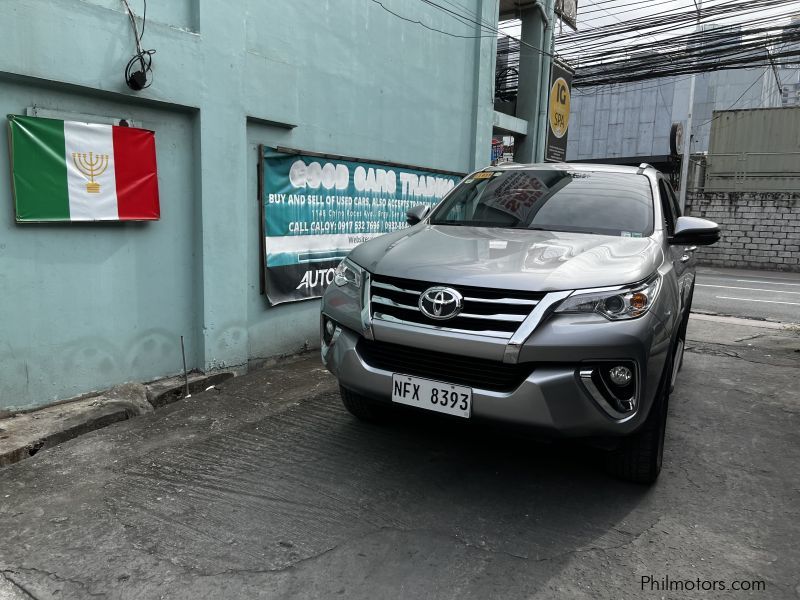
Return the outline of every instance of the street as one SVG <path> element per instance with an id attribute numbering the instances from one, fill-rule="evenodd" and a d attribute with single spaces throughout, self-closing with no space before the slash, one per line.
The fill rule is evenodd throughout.
<path id="1" fill-rule="evenodd" d="M 798 592 L 800 451 L 797 332 L 724 323 L 705 316 L 690 323 L 688 351 L 670 406 L 664 472 L 652 488 L 612 480 L 603 472 L 597 451 L 575 444 L 543 444 L 522 435 L 471 423 L 404 417 L 388 427 L 359 423 L 343 410 L 334 384 L 314 353 L 275 368 L 258 370 L 151 414 L 96 431 L 2 470 L 0 484 L 0 598 L 396 598 L 771 598 L 795 598 Z M 646 581 L 694 580 L 763 587 L 760 591 L 673 595 L 642 584 Z"/>
<path id="2" fill-rule="evenodd" d="M 787 323 L 800 323 L 800 273 L 762 271 L 739 269 L 717 269 L 710 267 L 699 267 L 697 271 L 697 278 L 693 302 L 693 310 L 698 311 L 752 318 L 764 319 Z"/>

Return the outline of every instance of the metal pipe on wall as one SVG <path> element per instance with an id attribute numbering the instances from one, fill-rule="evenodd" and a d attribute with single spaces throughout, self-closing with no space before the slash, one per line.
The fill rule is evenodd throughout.
<path id="1" fill-rule="evenodd" d="M 540 162 L 544 161 L 547 138 L 547 128 L 549 101 L 550 75 L 552 68 L 554 41 L 554 22 L 546 16 L 554 17 L 554 0 L 546 0 L 548 6 L 544 7 L 538 1 L 536 5 L 542 12 L 543 20 L 541 66 L 539 101 L 539 112 L 536 125 L 536 144 L 535 161 Z"/>

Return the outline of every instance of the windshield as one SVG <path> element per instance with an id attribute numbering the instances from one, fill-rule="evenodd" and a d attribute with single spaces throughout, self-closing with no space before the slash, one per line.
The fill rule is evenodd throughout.
<path id="1" fill-rule="evenodd" d="M 653 231 L 653 199 L 649 180 L 646 176 L 630 173 L 614 173 L 594 171 L 572 171 L 545 168 L 528 170 L 486 171 L 476 173 L 456 187 L 435 210 L 430 222 L 435 225 L 461 225 L 591 233 L 630 237 L 650 236 Z"/>

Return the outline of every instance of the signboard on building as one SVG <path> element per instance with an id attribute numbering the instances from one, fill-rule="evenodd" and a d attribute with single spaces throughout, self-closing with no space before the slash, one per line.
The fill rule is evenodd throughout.
<path id="1" fill-rule="evenodd" d="M 271 305 L 319 297 L 333 278 L 335 266 L 357 245 L 374 237 L 407 227 L 405 211 L 419 204 L 435 204 L 460 181 L 461 175 L 402 166 L 369 162 L 341 157 L 324 157 L 261 147 L 260 195 L 263 233 L 263 289 Z"/>
<path id="2" fill-rule="evenodd" d="M 573 73 L 557 62 L 553 62 L 551 74 L 551 82 L 548 111 L 548 127 L 545 160 L 553 162 L 562 162 L 566 160 L 566 156 L 570 109 L 571 87 Z"/>
<path id="3" fill-rule="evenodd" d="M 577 20 L 578 0 L 556 0 L 555 5 L 555 13 L 574 30 L 577 30 Z"/>

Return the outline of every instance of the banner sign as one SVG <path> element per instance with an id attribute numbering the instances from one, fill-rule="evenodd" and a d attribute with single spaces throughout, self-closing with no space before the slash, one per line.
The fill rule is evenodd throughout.
<path id="1" fill-rule="evenodd" d="M 568 131 L 570 111 L 571 86 L 573 73 L 565 68 L 557 62 L 553 62 L 551 74 L 551 85 L 549 101 L 547 142 L 545 156 L 545 160 L 553 162 L 562 162 L 566 161 Z"/>
<path id="2" fill-rule="evenodd" d="M 261 199 L 263 211 L 264 267 L 264 286 L 270 305 L 319 297 L 333 278 L 335 267 L 355 246 L 374 237 L 406 227 L 406 210 L 420 204 L 435 204 L 461 180 L 460 176 L 414 168 L 336 158 L 323 158 L 301 154 L 290 154 L 263 147 L 261 183 Z"/>
<path id="3" fill-rule="evenodd" d="M 139 128 L 102 124 L 97 124 L 15 115 L 9 115 L 12 180 L 17 222 L 38 222 L 135 221 L 158 220 L 160 216 L 155 141 L 154 132 Z"/>

